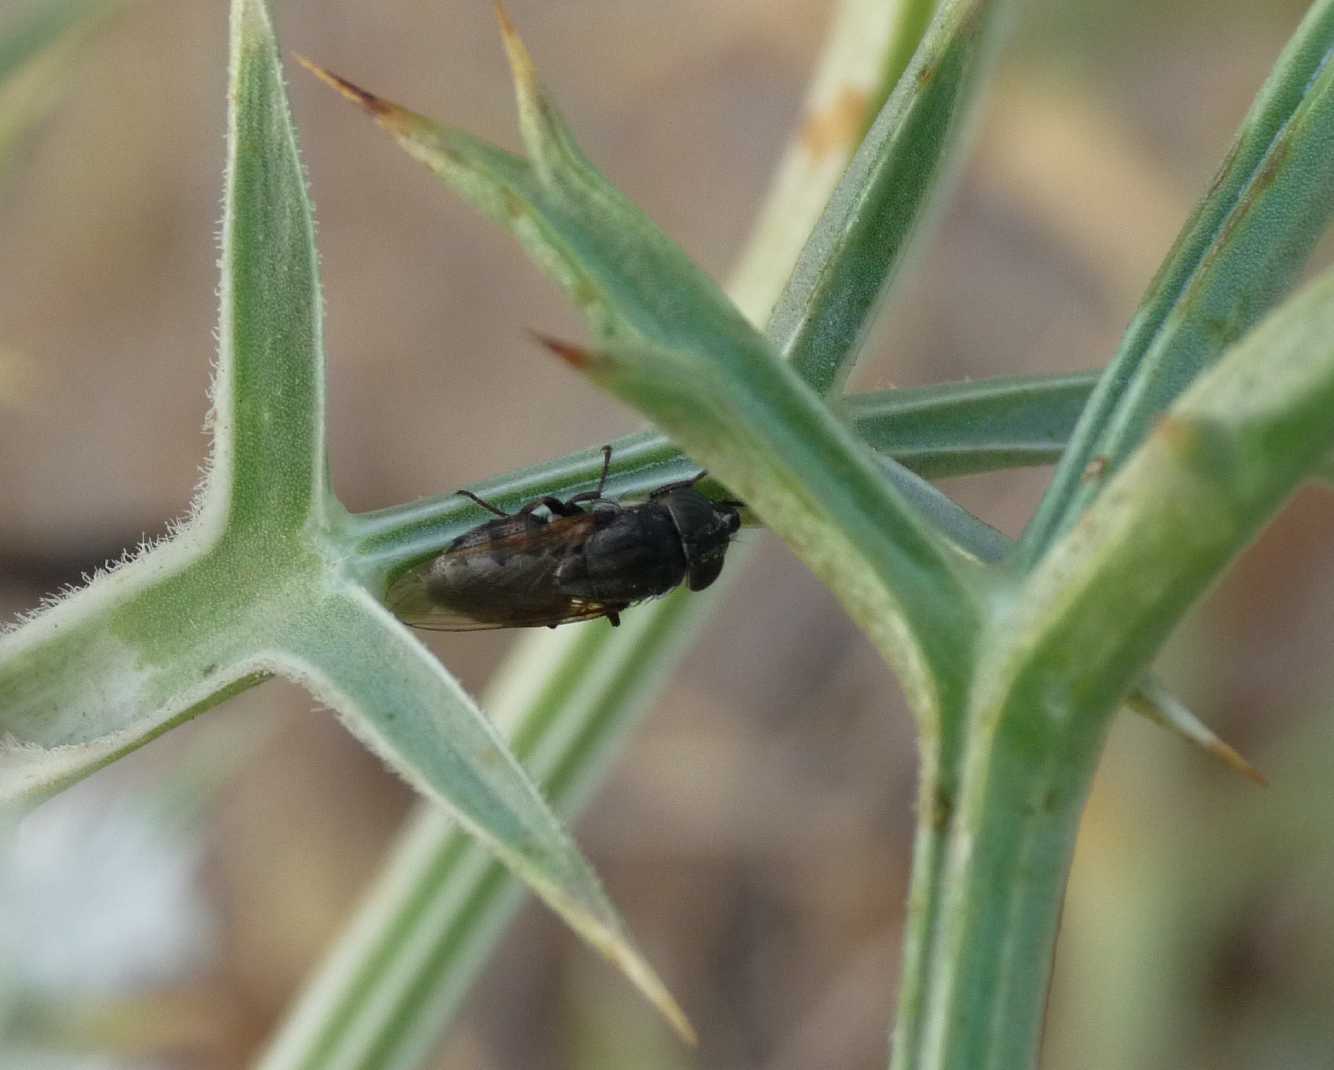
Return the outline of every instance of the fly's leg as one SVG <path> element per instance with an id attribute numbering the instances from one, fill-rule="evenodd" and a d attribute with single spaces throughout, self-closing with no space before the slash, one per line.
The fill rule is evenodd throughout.
<path id="1" fill-rule="evenodd" d="M 468 490 L 460 490 L 455 493 L 466 498 L 467 498 L 488 511 L 502 518 L 508 518 L 512 515 L 505 512 L 496 506 Z"/>
<path id="2" fill-rule="evenodd" d="M 493 504 L 466 490 L 461 490 L 457 493 L 470 499 L 500 517 L 508 519 L 523 516 L 527 516 L 544 505 L 555 516 L 571 516 L 578 515 L 583 511 L 576 508 L 570 508 L 569 504 L 551 496 L 540 498 L 527 503 L 513 514 L 505 513 Z M 539 518 L 540 523 L 546 522 Z"/>
<path id="3" fill-rule="evenodd" d="M 612 453 L 612 448 L 609 444 L 602 447 L 603 457 L 603 465 L 599 480 L 594 496 L 597 498 L 601 497 L 608 477 L 610 464 Z"/>
<path id="4" fill-rule="evenodd" d="M 585 511 L 577 507 L 579 502 L 600 500 L 608 476 L 612 450 L 611 445 L 604 445 L 602 470 L 596 490 L 591 492 L 582 492 L 565 501 L 553 496 L 546 496 L 527 503 L 516 514 L 509 514 L 469 490 L 459 490 L 458 494 L 467 498 L 497 516 L 503 518 L 526 515 L 541 507 L 545 506 L 553 516 L 568 517 L 580 515 Z"/>
<path id="5" fill-rule="evenodd" d="M 603 445 L 602 450 L 604 459 L 599 481 L 595 490 L 580 493 L 573 496 L 569 499 L 567 504 L 574 505 L 581 502 L 600 501 L 609 475 L 609 469 L 613 448 L 609 445 Z"/>
<path id="6" fill-rule="evenodd" d="M 612 627 L 619 627 L 621 622 L 619 611 L 609 610 L 605 614 L 606 619 L 609 621 Z"/>
<path id="7" fill-rule="evenodd" d="M 678 490 L 693 488 L 697 484 L 707 476 L 707 470 L 703 470 L 691 478 L 667 484 L 657 488 L 648 495 L 650 500 L 666 495 Z"/>
<path id="8" fill-rule="evenodd" d="M 525 515 L 542 506 L 546 507 L 553 516 L 566 517 L 582 515 L 583 511 L 574 504 L 575 500 L 565 501 L 551 496 L 547 496 L 526 504 L 520 511 L 519 515 Z"/>

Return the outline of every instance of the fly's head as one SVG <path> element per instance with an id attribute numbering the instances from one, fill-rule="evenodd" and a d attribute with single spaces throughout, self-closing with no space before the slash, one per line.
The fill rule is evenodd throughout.
<path id="1" fill-rule="evenodd" d="M 740 511 L 735 504 L 714 502 L 689 486 L 668 492 L 659 499 L 670 515 L 680 537 L 687 566 L 687 585 L 694 592 L 712 585 L 721 572 L 730 540 L 741 527 Z"/>

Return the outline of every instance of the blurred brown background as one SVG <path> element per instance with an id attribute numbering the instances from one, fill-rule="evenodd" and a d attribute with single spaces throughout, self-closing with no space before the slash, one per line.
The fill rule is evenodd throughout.
<path id="1" fill-rule="evenodd" d="M 542 910 L 527 909 L 439 1055 L 440 1068 L 868 1068 L 882 1066 L 895 989 L 915 775 L 911 727 L 892 679 L 831 599 L 773 539 L 755 533 L 759 549 L 578 831 L 635 932 L 701 1029 L 699 1051 L 682 1051 L 619 980 Z M 1163 671 L 1201 716 L 1249 754 L 1274 781 L 1260 792 L 1159 731 L 1122 719 L 1095 792 L 1065 915 L 1044 1063 L 1048 1068 L 1334 1066 L 1334 809 L 1328 642 L 1334 615 L 1330 495 L 1309 489 L 1246 557 L 1171 646 Z M 0 610 L 17 612 L 184 512 L 207 444 L 201 433 L 213 340 L 226 52 L 224 0 L 140 0 L 88 45 L 67 97 L 0 190 Z M 858 388 L 1097 366 L 1108 360 L 1142 290 L 1227 148 L 1234 128 L 1306 6 L 1297 0 L 1034 0 L 1023 7 L 961 177 L 860 366 Z M 525 326 L 578 336 L 577 322 L 507 238 L 450 197 L 361 117 L 297 69 L 290 86 L 317 209 L 328 313 L 331 455 L 338 492 L 353 510 L 382 507 L 605 440 L 636 425 L 632 416 L 531 346 Z M 99 1033 L 111 1048 L 149 1052 L 166 1066 L 242 1066 L 347 915 L 410 801 L 407 791 L 297 689 L 269 683 L 77 789 L 125 805 L 201 769 L 218 783 L 178 821 L 178 846 L 197 863 L 184 885 L 204 941 L 163 974 L 117 979 L 118 1027 Z M 831 7 L 829 0 L 511 3 L 512 13 L 591 157 L 715 276 L 725 276 L 796 110 Z M 512 103 L 491 9 L 483 0 L 362 4 L 289 0 L 279 8 L 284 43 L 409 106 L 514 147 Z M 948 489 L 996 524 L 1017 534 L 1046 473 L 956 481 Z M 52 944 L 92 957 L 68 917 L 115 928 L 113 878 L 83 877 L 85 899 L 44 901 Z M 510 637 L 452 635 L 431 641 L 470 687 L 480 688 Z M 72 852 L 71 874 L 88 873 L 90 852 Z"/>

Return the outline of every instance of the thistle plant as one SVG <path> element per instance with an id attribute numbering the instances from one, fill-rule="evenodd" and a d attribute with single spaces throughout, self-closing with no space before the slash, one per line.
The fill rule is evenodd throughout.
<path id="1" fill-rule="evenodd" d="M 781 250 L 793 248 L 794 187 L 779 186 L 731 300 L 586 160 L 504 13 L 500 28 L 517 87 L 522 158 L 421 116 L 306 61 L 448 187 L 509 230 L 584 316 L 589 337 L 540 343 L 649 417 L 656 428 L 616 442 L 607 496 L 629 498 L 707 467 L 709 493 L 745 502 L 747 519 L 780 536 L 835 594 L 901 680 L 917 721 L 921 759 L 914 866 L 892 1065 L 903 1068 L 1035 1066 L 1053 942 L 1080 812 L 1113 714 L 1128 704 L 1238 765 L 1243 763 L 1148 674 L 1154 656 L 1183 614 L 1334 446 L 1334 275 L 1287 296 L 1334 203 L 1333 0 L 1316 0 L 1245 119 L 1232 150 L 1147 293 L 1120 350 L 1103 376 L 995 380 L 849 398 L 842 390 L 875 311 L 895 279 L 923 213 L 948 185 L 949 164 L 994 54 L 1005 5 L 998 0 L 906 3 L 895 21 L 877 4 L 848 2 L 823 71 L 872 57 L 874 115 L 781 287 Z M 524 645 L 480 706 L 381 603 L 389 584 L 484 517 L 454 494 L 353 516 L 332 493 L 326 465 L 321 305 L 310 209 L 269 14 L 263 0 L 234 0 L 220 331 L 208 471 L 189 514 L 169 535 L 48 604 L 0 639 L 0 798 L 15 808 L 36 802 L 243 689 L 279 675 L 303 684 L 427 799 L 363 914 L 262 1061 L 266 1067 L 417 1066 L 517 898 L 507 869 L 628 975 L 687 1039 L 688 1019 L 642 957 L 551 808 L 575 808 L 704 606 L 676 595 L 627 615 L 624 627 L 575 626 Z M 1055 461 L 1055 479 L 1017 546 L 933 489 L 924 477 Z M 602 456 L 591 449 L 476 488 L 503 508 L 592 488 Z M 806 197 L 822 177 L 807 166 Z M 508 727 L 508 745 L 482 708 Z"/>

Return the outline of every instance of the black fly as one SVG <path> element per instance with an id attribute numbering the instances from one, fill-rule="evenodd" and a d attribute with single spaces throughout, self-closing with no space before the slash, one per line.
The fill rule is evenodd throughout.
<path id="1" fill-rule="evenodd" d="M 604 463 L 597 489 L 564 499 L 547 496 L 528 503 L 511 515 L 466 490 L 458 492 L 498 516 L 457 537 L 441 554 L 401 575 L 389 588 L 387 602 L 392 611 L 410 625 L 437 630 L 474 630 L 563 624 L 605 616 L 615 626 L 627 606 L 666 593 L 686 581 L 691 590 L 703 590 L 719 576 L 731 538 L 740 528 L 739 503 L 714 502 L 694 489 L 704 472 L 687 481 L 659 486 L 642 504 L 626 505 L 601 497 L 610 466 L 611 447 L 604 447 Z"/>

